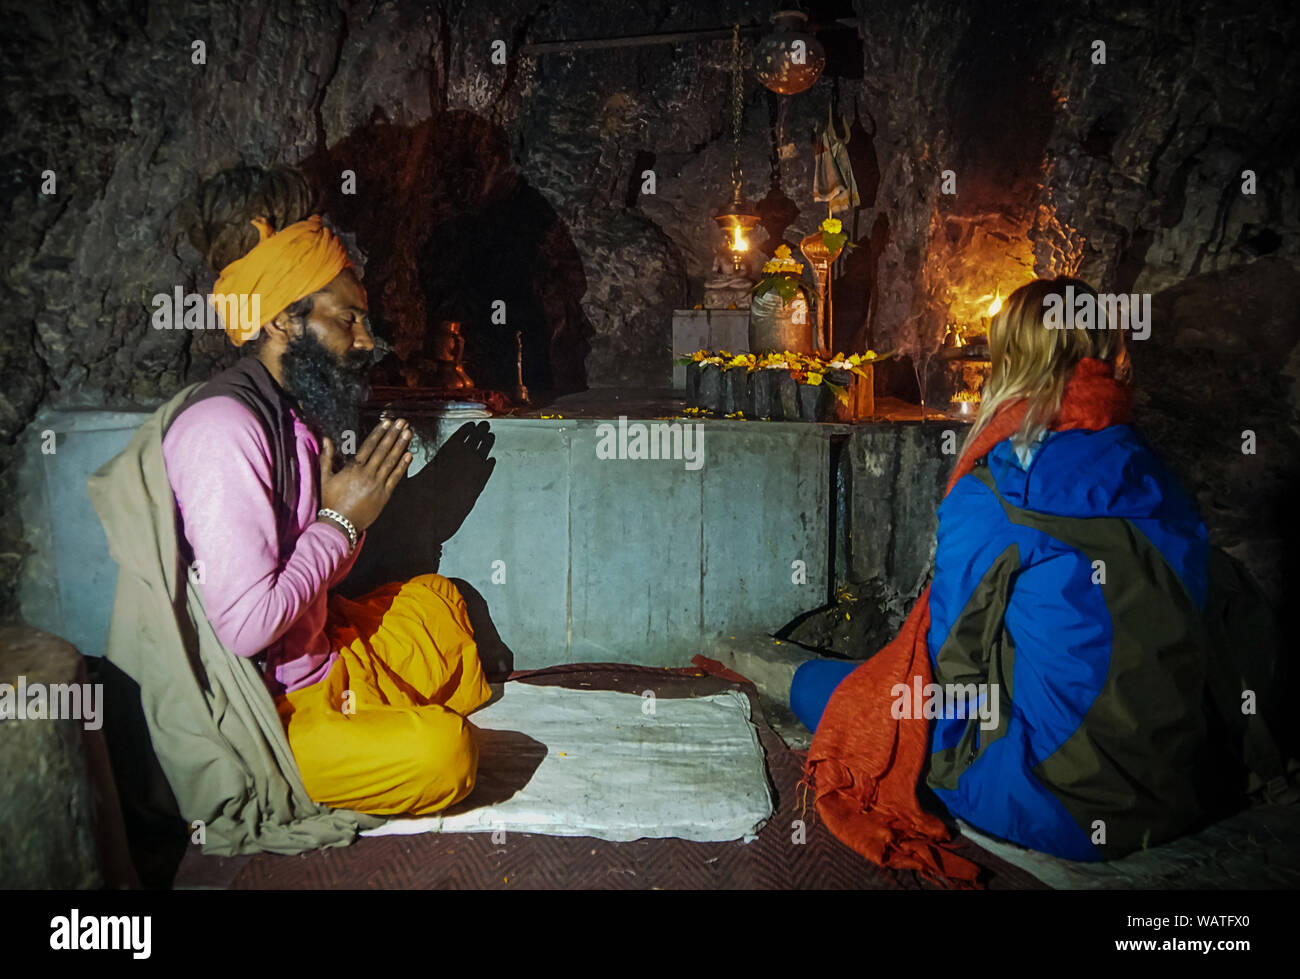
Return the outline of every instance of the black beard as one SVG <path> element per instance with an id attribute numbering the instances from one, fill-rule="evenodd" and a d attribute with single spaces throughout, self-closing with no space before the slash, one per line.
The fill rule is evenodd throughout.
<path id="1" fill-rule="evenodd" d="M 321 344 L 307 329 L 301 336 L 290 341 L 282 356 L 281 367 L 286 392 L 296 399 L 306 421 L 321 435 L 332 440 L 337 453 L 343 453 L 345 433 L 353 433 L 353 453 L 359 444 L 360 408 L 369 393 L 366 371 L 372 360 L 371 351 L 350 351 L 338 358 Z"/>

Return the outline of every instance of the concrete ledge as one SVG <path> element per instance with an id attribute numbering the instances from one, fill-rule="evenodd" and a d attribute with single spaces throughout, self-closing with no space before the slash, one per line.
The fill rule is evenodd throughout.
<path id="1" fill-rule="evenodd" d="M 24 541 L 29 549 L 16 587 L 22 621 L 68 640 L 76 650 L 90 656 L 100 656 L 112 609 L 118 570 L 109 553 L 106 538 L 86 490 L 87 477 L 124 448 L 148 415 L 140 412 L 44 409 L 18 438 L 22 449 L 17 468 Z"/>
<path id="2" fill-rule="evenodd" d="M 802 663 L 815 659 L 826 659 L 799 646 L 764 635 L 743 635 L 720 638 L 707 645 L 705 655 L 719 662 L 753 682 L 761 695 L 788 705 L 790 688 L 795 672 Z"/>
<path id="3" fill-rule="evenodd" d="M 423 429 L 417 420 L 416 466 L 372 529 L 355 568 L 340 590 L 353 596 L 388 581 L 434 571 L 463 581 L 488 616 L 514 668 L 525 669 L 566 662 L 628 662 L 682 666 L 718 635 L 774 630 L 811 608 L 825 604 L 830 588 L 830 427 L 775 423 L 701 422 L 705 450 L 699 468 L 687 468 L 683 461 L 602 457 L 602 433 L 618 425 L 615 419 L 500 419 L 487 421 L 492 445 L 476 450 L 459 443 L 454 422 Z"/>
<path id="4" fill-rule="evenodd" d="M 943 425 L 904 423 L 821 425 L 712 419 L 701 422 L 705 447 L 702 467 L 688 470 L 684 461 L 600 457 L 598 449 L 611 418 L 491 418 L 490 464 L 466 446 L 450 445 L 458 423 L 412 421 L 420 437 L 409 476 L 367 538 L 360 560 L 341 590 L 354 595 L 381 583 L 433 571 L 462 580 L 488 619 L 504 667 L 524 669 L 565 662 L 612 661 L 681 666 L 717 636 L 767 634 L 829 601 L 837 584 L 878 579 L 907 599 L 923 584 L 934 533 L 934 512 L 951 459 L 942 452 Z M 45 411 L 24 433 L 19 482 L 28 555 L 19 580 L 20 611 L 27 623 L 66 638 L 87 656 L 99 656 L 111 614 L 117 571 L 85 489 L 86 478 L 125 445 L 146 414 L 129 412 Z M 629 421 L 697 423 L 679 418 L 634 416 Z"/>
<path id="5" fill-rule="evenodd" d="M 802 663 L 817 659 L 825 659 L 797 645 L 764 635 L 739 635 L 717 639 L 708 645 L 705 654 L 754 683 L 759 693 L 759 706 L 767 722 L 791 749 L 807 751 L 812 739 L 812 732 L 807 729 L 790 708 L 789 698 L 790 688 L 795 672 Z"/>

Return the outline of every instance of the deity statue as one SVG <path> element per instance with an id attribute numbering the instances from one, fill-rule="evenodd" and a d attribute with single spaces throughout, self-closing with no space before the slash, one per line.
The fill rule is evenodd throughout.
<path id="1" fill-rule="evenodd" d="M 749 252 L 734 252 L 724 246 L 716 252 L 711 270 L 711 278 L 706 280 L 703 306 L 707 309 L 749 309 L 754 281 L 751 277 L 751 261 Z"/>
<path id="2" fill-rule="evenodd" d="M 425 355 L 421 366 L 428 376 L 426 383 L 433 387 L 446 390 L 453 390 L 473 387 L 473 382 L 462 366 L 465 338 L 461 331 L 463 324 L 458 320 L 443 319 L 439 321 L 436 327 L 426 334 L 424 349 Z"/>

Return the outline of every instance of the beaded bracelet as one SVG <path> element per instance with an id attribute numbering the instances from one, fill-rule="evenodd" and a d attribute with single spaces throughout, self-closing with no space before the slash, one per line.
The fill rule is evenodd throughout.
<path id="1" fill-rule="evenodd" d="M 350 549 L 355 549 L 358 538 L 358 533 L 354 525 L 344 516 L 340 513 L 332 509 L 326 508 L 320 508 L 317 513 L 317 517 L 325 517 L 335 522 L 343 528 L 350 541 Z"/>

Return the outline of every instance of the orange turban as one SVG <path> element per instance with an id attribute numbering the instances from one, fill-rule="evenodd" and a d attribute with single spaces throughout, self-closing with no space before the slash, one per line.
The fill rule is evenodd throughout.
<path id="1" fill-rule="evenodd" d="M 262 326 L 296 301 L 320 290 L 351 264 L 344 245 L 323 223 L 318 214 L 276 232 L 265 218 L 254 218 L 251 223 L 258 228 L 260 241 L 252 250 L 223 269 L 208 299 L 220 315 L 226 332 L 236 348 L 256 336 Z"/>

